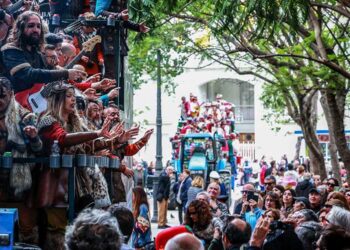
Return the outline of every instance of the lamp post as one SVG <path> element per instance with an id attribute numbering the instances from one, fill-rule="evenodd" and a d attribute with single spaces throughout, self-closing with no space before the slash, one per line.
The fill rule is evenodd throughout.
<path id="1" fill-rule="evenodd" d="M 155 171 L 156 169 L 153 179 L 153 215 L 152 222 L 158 222 L 158 211 L 156 195 L 157 193 L 159 180 L 159 176 L 162 170 L 163 170 L 162 157 L 162 126 L 161 103 L 161 57 L 160 50 L 158 50 L 157 53 L 157 65 L 158 63 L 157 72 L 157 104 L 156 127 L 156 156 Z"/>

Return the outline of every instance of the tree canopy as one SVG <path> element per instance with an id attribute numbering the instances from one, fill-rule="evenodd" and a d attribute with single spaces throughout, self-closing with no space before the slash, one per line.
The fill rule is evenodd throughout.
<path id="1" fill-rule="evenodd" d="M 324 168 L 323 156 L 314 130 L 317 120 L 312 114 L 312 100 L 320 90 L 330 108 L 330 114 L 332 125 L 330 131 L 336 138 L 337 147 L 341 156 L 350 169 L 350 152 L 346 145 L 346 139 L 344 133 L 344 113 L 350 78 L 349 43 L 350 0 L 307 0 L 246 0 L 240 1 L 210 0 L 206 1 L 190 0 L 130 0 L 129 9 L 134 20 L 145 21 L 151 29 L 150 34 L 144 38 L 136 36 L 131 38 L 132 47 L 129 59 L 134 82 L 140 84 L 141 75 L 146 73 L 153 77 L 155 62 L 155 50 L 161 49 L 163 57 L 163 76 L 167 77 L 164 82 L 171 83 L 171 78 L 181 73 L 189 57 L 193 55 L 203 61 L 219 63 L 239 74 L 250 74 L 264 82 L 264 92 L 261 98 L 266 108 L 270 108 L 283 118 L 286 114 L 302 128 L 308 147 L 318 163 Z"/>

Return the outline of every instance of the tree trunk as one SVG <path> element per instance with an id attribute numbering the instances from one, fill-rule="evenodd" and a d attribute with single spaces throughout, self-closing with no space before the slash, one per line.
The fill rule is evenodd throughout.
<path id="1" fill-rule="evenodd" d="M 302 122 L 302 128 L 304 136 L 305 142 L 310 151 L 310 155 L 311 171 L 313 174 L 317 174 L 321 176 L 321 180 L 327 178 L 327 175 L 325 165 L 324 156 L 322 152 L 322 149 L 319 143 L 315 130 L 310 126 L 309 122 Z"/>
<path id="2" fill-rule="evenodd" d="M 304 135 L 304 139 L 306 144 L 310 151 L 310 155 L 311 171 L 315 174 L 319 174 L 322 179 L 327 178 L 327 175 L 325 165 L 324 157 L 321 146 L 318 139 L 316 132 L 317 124 L 317 107 L 318 95 L 316 91 L 314 94 L 309 96 L 305 96 L 299 101 L 303 102 L 298 105 L 301 107 L 300 116 L 300 125 L 302 129 Z"/>
<path id="3" fill-rule="evenodd" d="M 294 160 L 299 160 L 300 155 L 301 145 L 303 137 L 300 136 L 297 138 L 297 142 L 295 146 L 295 153 Z"/>
<path id="4" fill-rule="evenodd" d="M 322 95 L 320 99 L 321 105 L 323 109 L 326 120 L 328 126 L 329 134 L 329 147 L 328 147 L 331 159 L 331 161 L 332 171 L 334 176 L 340 183 L 342 182 L 340 174 L 339 164 L 337 150 L 334 133 L 333 123 L 332 123 L 330 111 L 327 102 L 326 95 L 326 91 L 321 91 L 321 95 Z"/>
<path id="5" fill-rule="evenodd" d="M 328 90 L 326 93 L 328 107 L 329 107 L 332 126 L 334 129 L 335 141 L 339 154 L 341 158 L 344 163 L 347 174 L 347 181 L 350 182 L 350 150 L 347 145 L 347 142 L 345 134 L 344 115 L 344 107 L 337 106 L 339 102 L 340 106 L 346 103 L 336 99 L 341 99 L 345 98 L 344 95 L 347 96 L 345 91 L 336 94 L 335 91 Z"/>

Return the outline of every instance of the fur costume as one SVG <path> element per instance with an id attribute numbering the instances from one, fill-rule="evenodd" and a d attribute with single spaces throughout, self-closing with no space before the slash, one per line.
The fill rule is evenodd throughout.
<path id="1" fill-rule="evenodd" d="M 95 204 L 95 208 L 100 208 L 105 207 L 111 205 L 111 203 L 108 191 L 108 187 L 105 179 L 102 173 L 96 164 L 95 167 L 89 168 L 77 169 L 76 176 L 77 193 L 79 197 L 82 197 L 90 194 L 94 200 Z M 75 118 L 71 120 L 71 124 L 67 124 L 66 127 L 67 127 L 66 132 L 71 133 L 80 132 L 86 130 L 80 123 L 79 119 Z M 59 122 L 54 117 L 50 115 L 46 115 L 39 121 L 38 128 L 39 132 L 43 128 L 51 125 L 55 122 Z M 64 151 L 66 155 L 67 154 L 85 153 L 85 148 L 86 144 L 78 144 L 80 145 L 71 146 Z M 81 126 L 84 129 L 80 129 Z"/>
<path id="2" fill-rule="evenodd" d="M 20 157 L 29 158 L 35 156 L 29 151 L 38 152 L 42 149 L 42 144 L 40 139 L 33 140 L 29 140 L 24 137 L 23 128 L 28 125 L 35 125 L 37 120 L 36 116 L 32 113 L 25 109 L 16 102 L 14 98 L 12 98 L 5 114 L 5 124 L 8 132 L 7 145 L 10 145 L 11 152 L 13 157 Z M 24 191 L 30 189 L 32 184 L 31 167 L 34 164 L 26 163 L 14 163 L 12 168 L 10 172 L 10 186 L 14 191 L 15 197 L 20 197 Z M 30 148 L 27 147 L 30 142 Z"/>

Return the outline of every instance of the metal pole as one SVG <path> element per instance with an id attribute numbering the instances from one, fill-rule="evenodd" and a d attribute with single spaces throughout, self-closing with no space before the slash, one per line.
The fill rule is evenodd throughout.
<path id="1" fill-rule="evenodd" d="M 157 72 L 157 106 L 156 127 L 157 131 L 156 132 L 157 137 L 156 138 L 156 154 L 155 175 L 153 179 L 153 203 L 154 201 L 153 210 L 153 215 L 152 222 L 158 222 L 158 212 L 157 201 L 156 196 L 158 188 L 159 176 L 162 170 L 163 170 L 162 157 L 162 126 L 161 103 L 161 57 L 160 50 L 158 50 L 157 53 L 157 65 L 158 63 Z"/>
<path id="2" fill-rule="evenodd" d="M 120 43 L 121 29 L 122 21 L 118 20 L 116 22 L 115 31 L 116 35 L 115 44 L 114 49 L 115 47 L 115 71 L 116 83 L 116 87 L 120 87 L 120 47 Z M 119 100 L 119 95 L 116 99 L 116 101 L 118 106 L 120 105 Z M 120 89 L 120 91 L 124 91 L 124 89 Z"/>
<path id="3" fill-rule="evenodd" d="M 69 204 L 68 215 L 68 219 L 70 223 L 72 223 L 75 217 L 75 166 L 74 166 L 68 170 L 68 198 Z"/>

